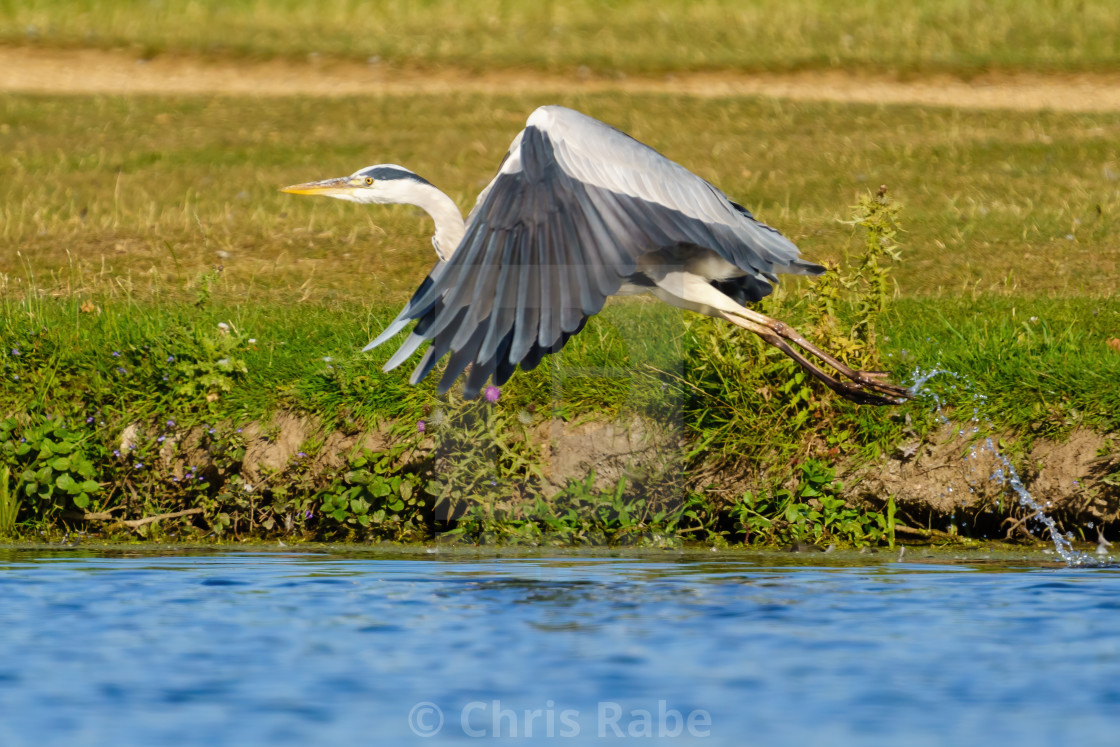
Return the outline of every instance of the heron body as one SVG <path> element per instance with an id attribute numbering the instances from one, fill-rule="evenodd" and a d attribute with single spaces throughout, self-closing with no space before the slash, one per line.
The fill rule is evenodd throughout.
<path id="1" fill-rule="evenodd" d="M 415 321 L 411 334 L 384 366 L 389 371 L 410 358 L 426 341 L 430 343 L 409 380 L 416 384 L 442 359 L 449 358 L 438 388 L 444 392 L 466 371 L 465 396 L 474 397 L 490 378 L 500 387 L 517 368 L 532 370 L 546 354 L 558 351 L 612 295 L 649 292 L 673 306 L 729 320 L 778 347 L 835 391 L 855 401 L 887 405 L 909 395 L 904 389 L 886 383 L 880 374 L 855 371 L 811 344 L 790 327 L 744 306 L 770 293 L 780 274 L 820 275 L 825 269 L 801 259 L 797 247 L 705 180 L 611 126 L 562 106 L 543 106 L 532 113 L 465 222 L 453 201 L 430 183 L 403 167 L 386 164 L 368 167 L 346 177 L 291 186 L 283 191 L 299 194 L 321 194 L 362 203 L 405 203 L 423 208 L 435 222 L 433 244 L 440 259 L 395 320 L 366 349 L 381 345 Z M 834 369 L 830 373 L 808 359 L 807 353 Z"/>

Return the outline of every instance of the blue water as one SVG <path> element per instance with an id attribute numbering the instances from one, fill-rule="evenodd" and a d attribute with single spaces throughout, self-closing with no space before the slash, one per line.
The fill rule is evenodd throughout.
<path id="1" fill-rule="evenodd" d="M 900 563 L 882 553 L 865 565 L 826 565 L 831 556 L 678 553 L 628 557 L 486 557 L 457 554 L 236 553 L 167 556 L 0 550 L 0 745 L 287 745 L 446 744 L 516 734 L 516 743 L 582 743 L 631 735 L 630 741 L 714 745 L 1116 744 L 1120 739 L 1120 574 L 1112 570 L 1045 567 L 1028 560 Z"/>

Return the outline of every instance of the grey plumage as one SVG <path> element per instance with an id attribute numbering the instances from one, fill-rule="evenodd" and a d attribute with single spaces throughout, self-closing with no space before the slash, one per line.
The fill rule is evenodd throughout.
<path id="1" fill-rule="evenodd" d="M 776 346 L 833 390 L 859 403 L 890 404 L 910 395 L 906 390 L 885 382 L 882 374 L 855 371 L 804 339 L 793 328 L 743 306 L 769 295 L 780 274 L 818 275 L 825 269 L 801 259 L 795 245 L 703 179 L 613 127 L 562 106 L 543 106 L 532 113 L 465 222 L 452 200 L 414 172 L 389 163 L 372 166 L 345 177 L 285 187 L 295 194 L 320 194 L 357 202 L 403 203 L 421 206 L 436 222 L 433 242 L 440 259 L 398 316 L 365 350 L 381 345 L 415 321 L 412 331 L 384 367 L 396 369 L 429 342 L 409 380 L 415 383 L 426 377 L 443 358 L 448 360 L 438 387 L 443 393 L 467 371 L 464 395 L 473 398 L 489 379 L 503 385 L 517 368 L 532 369 L 547 355 L 561 349 L 614 294 L 648 291 L 671 305 L 729 320 Z M 805 352 L 830 366 L 841 378 L 810 361 Z"/>
<path id="2" fill-rule="evenodd" d="M 412 319 L 420 322 L 412 335 L 432 342 L 432 357 L 455 351 L 439 389 L 445 391 L 468 362 L 474 367 L 465 394 L 472 397 L 488 377 L 502 370 L 504 380 L 517 362 L 537 363 L 545 352 L 556 350 L 626 284 L 637 287 L 654 285 L 638 266 L 643 257 L 667 266 L 680 266 L 701 247 L 712 250 L 738 273 L 722 281 L 753 301 L 769 292 L 778 272 L 818 274 L 823 268 L 800 260 L 795 246 L 707 182 L 630 137 L 594 119 L 562 107 L 544 107 L 535 112 L 467 220 L 465 235 L 448 262 L 439 264 L 398 317 L 369 347 L 381 345 Z M 411 378 L 423 378 L 433 361 L 428 357 Z M 404 361 L 395 355 L 386 366 L 387 371 Z M 419 341 L 411 337 L 404 345 L 411 351 Z M 675 195 L 663 186 L 671 180 Z"/>

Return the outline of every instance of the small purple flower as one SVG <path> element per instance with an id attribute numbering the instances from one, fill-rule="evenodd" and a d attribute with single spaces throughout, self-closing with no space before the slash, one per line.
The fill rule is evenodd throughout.
<path id="1" fill-rule="evenodd" d="M 157 438 L 157 443 L 163 443 L 165 439 L 165 436 L 161 435 Z"/>
<path id="2" fill-rule="evenodd" d="M 167 427 L 175 427 L 176 424 L 174 420 L 168 420 L 166 423 Z"/>
<path id="3" fill-rule="evenodd" d="M 309 509 L 308 508 L 305 512 L 305 518 L 306 520 L 310 520 L 314 515 L 313 511 Z"/>
<path id="4" fill-rule="evenodd" d="M 92 424 L 94 421 L 94 417 L 92 416 L 88 416 L 85 422 L 88 424 Z"/>
<path id="5" fill-rule="evenodd" d="M 115 457 L 120 458 L 121 458 L 121 454 L 120 450 L 116 449 L 112 452 Z"/>
<path id="6" fill-rule="evenodd" d="M 143 469 L 144 466 L 142 462 L 138 462 L 134 464 L 134 469 L 139 470 Z"/>
<path id="7" fill-rule="evenodd" d="M 21 354 L 20 350 L 17 348 L 12 348 L 11 351 L 11 355 L 15 357 L 19 357 Z"/>
<path id="8" fill-rule="evenodd" d="M 117 367 L 116 370 L 119 374 L 125 375 L 127 374 L 127 370 L 125 368 L 121 367 Z"/>
<path id="9" fill-rule="evenodd" d="M 417 429 L 419 433 L 425 433 L 426 428 L 425 421 L 421 420 L 417 422 Z"/>
<path id="10" fill-rule="evenodd" d="M 117 358 L 121 357 L 121 353 L 118 351 L 113 351 L 112 353 L 112 357 Z"/>
<path id="11" fill-rule="evenodd" d="M 497 386 L 490 385 L 485 388 L 484 395 L 486 401 L 492 404 L 497 403 L 500 397 L 500 390 Z"/>
<path id="12" fill-rule="evenodd" d="M 301 451 L 297 453 L 297 458 L 306 458 L 307 456 L 306 452 Z"/>
<path id="13" fill-rule="evenodd" d="M 175 360 L 175 356 L 173 355 L 169 355 L 167 359 L 167 361 L 168 363 L 176 361 Z"/>

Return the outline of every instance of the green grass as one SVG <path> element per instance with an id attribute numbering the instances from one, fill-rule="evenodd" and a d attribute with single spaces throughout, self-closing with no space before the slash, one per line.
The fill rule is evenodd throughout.
<path id="1" fill-rule="evenodd" d="M 970 415 L 974 394 L 983 396 L 975 402 L 980 415 L 1000 428 L 1034 436 L 1058 436 L 1079 425 L 1110 433 L 1120 429 L 1120 354 L 1108 346 L 1108 340 L 1120 336 L 1120 299 L 1089 298 L 999 297 L 988 295 L 931 300 L 903 299 L 896 303 L 882 325 L 891 348 L 887 362 L 897 366 L 945 369 L 963 374 L 958 391 L 948 398 Z"/>
<path id="2" fill-rule="evenodd" d="M 223 289 L 213 305 L 139 303 L 107 298 L 96 312 L 82 313 L 77 299 L 0 302 L 0 414 L 97 412 L 116 420 L 118 429 L 131 421 L 175 418 L 179 423 L 260 420 L 279 407 L 312 412 L 335 424 L 348 420 L 421 419 L 426 408 L 438 403 L 432 378 L 415 388 L 406 383 L 408 367 L 385 373 L 380 367 L 394 347 L 391 343 L 366 355 L 359 350 L 395 313 L 395 306 L 337 303 L 296 308 L 274 304 L 236 305 Z M 818 427 L 813 421 L 796 426 L 787 419 L 789 403 L 776 394 L 796 369 L 747 333 L 638 299 L 613 303 L 562 351 L 533 372 L 517 374 L 503 390 L 503 404 L 571 417 L 636 412 L 653 417 L 680 417 L 701 438 L 722 423 L 731 423 L 712 449 L 739 449 L 740 456 L 756 458 L 777 446 L 772 441 L 784 432 L 795 445 L 797 432 Z M 880 320 L 882 360 L 899 381 L 912 380 L 914 370 L 949 369 L 971 385 L 947 397 L 948 405 L 973 410 L 972 393 L 985 395 L 978 412 L 1001 429 L 1036 435 L 1056 435 L 1080 425 L 1110 432 L 1120 428 L 1120 356 L 1105 344 L 1120 331 L 1120 300 L 989 295 L 972 298 L 902 299 Z M 863 442 L 891 439 L 897 410 L 852 406 L 818 388 L 816 398 L 830 401 L 834 417 L 860 431 Z M 184 394 L 181 385 L 200 375 L 183 362 L 208 360 L 207 356 L 244 361 L 246 372 L 229 376 L 232 385 L 214 402 L 205 401 L 206 387 Z M 805 328 L 803 301 L 790 297 L 769 306 L 776 313 Z M 706 370 L 717 348 L 735 378 L 710 386 Z M 232 344 L 208 354 L 198 341 L 224 339 L 219 323 L 230 325 Z M 899 410 L 922 418 L 928 403 L 916 401 Z M 730 391 L 743 398 L 729 405 Z"/>
<path id="3" fill-rule="evenodd" d="M 403 299 L 431 265 L 430 221 L 408 207 L 364 207 L 338 201 L 280 194 L 279 186 L 348 173 L 371 163 L 394 162 L 408 166 L 444 188 L 466 211 L 533 107 L 557 99 L 492 97 L 476 95 L 296 100 L 6 96 L 0 104 L 0 293 L 18 294 L 32 275 L 39 288 L 78 294 L 95 292 L 191 296 L 197 275 L 216 264 L 244 299 L 320 303 L 334 299 Z M 986 291 L 1055 294 L 1112 294 L 1120 271 L 1120 156 L 1120 114 L 972 112 L 920 108 L 613 94 L 562 97 L 558 100 L 613 123 L 712 181 L 800 244 L 805 257 L 840 261 L 857 244 L 846 221 L 858 196 L 885 183 L 903 208 L 905 261 L 895 274 L 902 296 Z"/>
<path id="4" fill-rule="evenodd" d="M 584 65 L 596 71 L 652 73 L 715 69 L 780 70 L 839 67 L 908 72 L 947 72 L 967 75 L 990 69 L 1048 71 L 1115 70 L 1120 63 L 1120 17 L 1112 0 L 962 0 L 903 3 L 880 0 L 836 4 L 827 0 L 677 0 L 654 2 L 635 0 L 569 0 L 565 2 L 482 2 L 478 0 L 409 0 L 306 2 L 275 0 L 268 2 L 201 0 L 185 3 L 102 0 L 8 0 L 0 4 L 0 43 L 51 46 L 128 47 L 145 56 L 163 52 L 257 57 L 321 55 L 410 65 L 453 65 L 477 70 L 516 66 L 567 72 Z"/>
<path id="5" fill-rule="evenodd" d="M 80 298 L 0 301 L 0 378 L 0 415 L 39 411 L 77 414 L 89 410 L 127 421 L 173 418 L 182 423 L 233 419 L 244 422 L 263 418 L 280 406 L 315 413 L 331 424 L 347 420 L 420 419 L 424 407 L 435 402 L 435 375 L 416 388 L 406 383 L 410 365 L 386 374 L 380 368 L 396 346 L 389 344 L 365 355 L 360 349 L 396 315 L 396 306 L 343 302 L 295 307 L 274 303 L 238 304 L 228 285 L 216 283 L 213 304 L 143 302 L 118 298 L 100 298 L 95 311 L 82 312 Z M 686 332 L 681 313 L 651 302 L 613 303 L 549 365 L 514 379 L 505 389 L 504 400 L 516 406 L 541 406 L 566 416 L 591 413 L 608 414 L 627 408 L 656 414 L 673 401 L 648 371 L 682 372 L 682 353 Z M 229 389 L 189 385 L 207 375 L 206 363 L 223 359 L 244 362 L 245 371 L 228 374 Z M 211 390 L 222 395 L 215 402 L 205 399 Z"/>

